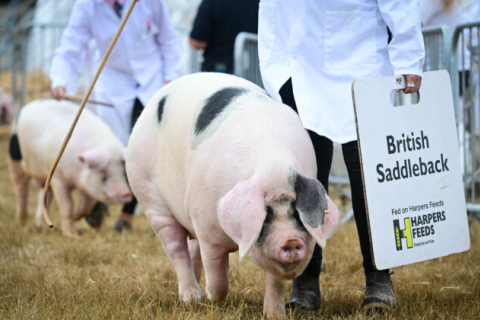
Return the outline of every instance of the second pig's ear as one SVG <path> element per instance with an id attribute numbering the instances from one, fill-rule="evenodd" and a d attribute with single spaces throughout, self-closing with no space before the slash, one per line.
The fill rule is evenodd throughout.
<path id="1" fill-rule="evenodd" d="M 300 219 L 307 230 L 312 236 L 320 247 L 324 248 L 326 244 L 326 240 L 332 235 L 338 223 L 338 210 L 336 206 L 328 196 L 322 184 L 317 179 L 308 178 L 298 174 L 295 182 L 296 202 L 296 208 L 299 213 Z"/>
<path id="2" fill-rule="evenodd" d="M 246 255 L 257 240 L 262 229 L 266 214 L 264 199 L 264 191 L 256 181 L 248 180 L 238 184 L 223 197 L 219 200 L 218 204 L 217 213 L 220 224 L 225 233 L 239 246 L 240 261 Z"/>
<path id="3" fill-rule="evenodd" d="M 78 157 L 79 161 L 86 164 L 89 168 L 94 169 L 99 169 L 104 168 L 107 166 L 108 162 L 108 155 L 107 151 L 102 148 L 98 147 L 100 148 L 96 148 L 88 150 L 84 152 Z"/>

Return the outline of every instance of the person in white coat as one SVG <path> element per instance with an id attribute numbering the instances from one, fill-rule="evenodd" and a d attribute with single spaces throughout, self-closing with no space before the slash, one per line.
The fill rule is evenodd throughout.
<path id="1" fill-rule="evenodd" d="M 112 129 L 121 142 L 126 146 L 133 125 L 149 99 L 165 84 L 178 77 L 180 69 L 180 43 L 163 0 L 138 0 L 96 84 L 94 91 L 96 100 L 113 104 L 115 108 L 100 106 L 96 107 L 97 113 Z M 60 46 L 54 53 L 50 72 L 52 96 L 57 99 L 63 98 L 69 88 L 75 88 L 86 54 L 92 41 L 103 58 L 120 24 L 123 16 L 133 0 L 77 0 L 74 6 L 68 24 L 63 33 Z M 124 207 L 116 226 L 116 230 L 130 229 L 136 200 Z"/>
<path id="2" fill-rule="evenodd" d="M 350 180 L 353 206 L 360 242 L 366 279 L 366 296 L 363 307 L 388 307 L 397 302 L 388 270 L 376 270 L 372 262 L 360 165 L 351 88 L 354 79 L 379 77 L 393 75 L 405 75 L 407 84 L 405 94 L 419 91 L 425 54 L 418 5 L 418 0 L 344 0 L 328 1 L 306 0 L 301 1 L 279 0 L 260 0 L 258 38 L 260 67 L 265 88 L 273 98 L 289 105 L 297 111 L 312 140 L 316 154 L 319 180 L 327 189 L 333 151 L 333 141 L 341 144 Z M 321 248 L 316 246 L 312 259 L 303 274 L 294 279 L 287 307 L 300 307 L 313 310 L 321 307 L 319 280 L 322 258 Z"/>

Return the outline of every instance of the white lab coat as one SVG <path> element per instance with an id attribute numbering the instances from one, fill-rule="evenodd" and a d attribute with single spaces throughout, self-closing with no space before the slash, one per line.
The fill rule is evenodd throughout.
<path id="1" fill-rule="evenodd" d="M 113 104 L 115 108 L 96 106 L 97 112 L 110 126 L 122 142 L 126 145 L 130 132 L 131 117 L 134 99 L 138 97 L 145 106 L 156 91 L 160 89 L 166 80 L 173 80 L 179 76 L 180 66 L 180 46 L 179 39 L 171 22 L 165 5 L 162 0 L 142 0 L 136 4 L 129 19 L 98 80 L 95 87 L 95 99 Z M 70 88 L 74 87 L 83 66 L 89 42 L 93 39 L 102 58 L 122 21 L 104 0 L 77 0 L 74 6 L 67 26 L 63 34 L 60 47 L 55 52 L 50 73 L 52 88 L 61 85 Z M 126 13 L 132 0 L 126 0 L 122 14 Z"/>
<path id="2" fill-rule="evenodd" d="M 304 127 L 339 143 L 345 143 L 357 139 L 351 89 L 352 81 L 356 79 L 405 74 L 415 74 L 421 76 L 424 59 L 424 47 L 419 15 L 418 0 L 340 0 L 330 1 L 308 0 L 261 0 L 259 11 L 259 61 L 264 85 L 269 94 L 276 100 L 282 101 L 278 93 L 282 85 L 291 77 L 298 111 Z M 394 35 L 388 46 L 387 24 Z"/>

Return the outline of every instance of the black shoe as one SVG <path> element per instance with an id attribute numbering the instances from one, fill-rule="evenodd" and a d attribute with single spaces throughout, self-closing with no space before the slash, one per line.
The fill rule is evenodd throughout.
<path id="1" fill-rule="evenodd" d="M 118 220 L 114 227 L 114 230 L 121 232 L 125 230 L 130 231 L 132 230 L 132 226 L 128 221 L 122 220 Z"/>
<path id="2" fill-rule="evenodd" d="M 85 217 L 86 222 L 93 228 L 99 228 L 102 224 L 104 217 L 109 216 L 109 212 L 108 207 L 105 203 L 97 202 L 92 210 L 90 214 Z"/>
<path id="3" fill-rule="evenodd" d="M 319 278 L 305 275 L 302 275 L 298 277 L 293 279 L 292 287 L 290 293 L 290 300 L 286 303 L 285 307 L 293 309 L 300 308 L 311 311 L 320 309 L 321 305 L 321 299 L 319 283 Z"/>
<path id="4" fill-rule="evenodd" d="M 391 279 L 390 278 L 390 274 L 380 271 L 374 271 L 376 272 L 371 272 L 366 275 L 366 297 L 361 306 L 365 309 L 388 309 L 397 303 L 397 299 L 394 293 Z"/>

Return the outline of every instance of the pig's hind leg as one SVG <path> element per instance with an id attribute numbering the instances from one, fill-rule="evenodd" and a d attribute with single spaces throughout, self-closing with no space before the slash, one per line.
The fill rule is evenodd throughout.
<path id="1" fill-rule="evenodd" d="M 153 197 L 150 189 L 148 199 L 142 199 L 143 193 L 137 193 L 139 201 L 146 213 L 154 230 L 158 236 L 166 253 L 169 258 L 176 273 L 178 281 L 179 295 L 182 301 L 186 302 L 201 301 L 203 300 L 202 292 L 199 286 L 192 266 L 192 262 L 189 251 L 187 241 L 188 234 L 185 228 L 181 226 L 173 215 L 161 196 L 157 190 Z"/>
<path id="2" fill-rule="evenodd" d="M 27 173 L 25 173 L 21 166 L 21 163 L 13 160 L 9 159 L 9 164 L 11 177 L 13 182 L 17 198 L 17 219 L 20 224 L 23 225 L 25 224 L 28 216 L 28 206 L 29 184 L 30 178 Z"/>

